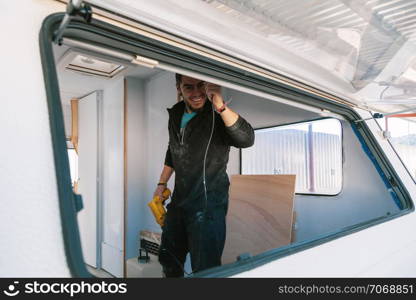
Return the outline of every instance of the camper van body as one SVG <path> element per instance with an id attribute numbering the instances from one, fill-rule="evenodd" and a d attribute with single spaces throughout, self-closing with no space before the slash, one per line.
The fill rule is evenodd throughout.
<path id="1" fill-rule="evenodd" d="M 81 256 L 80 244 L 68 242 L 66 236 L 77 236 L 78 232 L 66 232 L 71 228 L 77 228 L 77 224 L 63 224 L 69 221 L 62 218 L 59 184 L 56 173 L 61 167 L 56 159 L 53 123 L 57 122 L 46 99 L 50 96 L 45 84 L 45 64 L 43 60 L 39 37 L 45 21 L 52 14 L 65 12 L 66 3 L 50 0 L 32 0 L 28 1 L 6 1 L 1 4 L 2 34 L 4 41 L 1 52 L 4 60 L 2 79 L 2 108 L 0 112 L 0 129 L 3 142 L 0 152 L 0 175 L 2 191 L 0 220 L 1 226 L 0 277 L 56 277 L 87 276 L 80 267 L 74 271 L 74 260 Z M 280 251 L 261 254 L 250 265 L 241 262 L 237 265 L 211 271 L 204 276 L 268 277 L 416 277 L 416 239 L 414 232 L 416 217 L 412 202 L 416 197 L 416 184 L 373 118 L 364 123 L 400 180 L 400 185 L 410 198 L 410 203 L 406 209 L 358 228 L 352 226 L 335 235 L 324 235 L 312 241 L 304 241 Z M 176 43 L 176 47 L 216 60 L 223 60 L 238 69 L 238 60 L 246 62 L 240 67 L 260 66 L 271 73 L 279 73 L 275 66 L 282 65 L 281 75 L 289 70 L 289 63 L 276 52 L 271 67 L 266 62 L 271 54 L 262 49 L 262 45 L 250 44 L 251 49 L 237 51 L 244 28 L 236 28 L 234 32 L 214 30 L 191 14 L 188 18 L 181 16 L 185 11 L 165 4 L 160 1 L 145 1 L 133 10 L 124 9 L 120 2 L 102 1 L 101 14 L 93 14 L 93 18 L 150 39 L 158 39 L 162 43 Z M 355 103 L 345 104 L 362 119 L 371 118 L 372 114 Z M 325 92 L 324 88 L 332 79 L 324 74 L 314 88 Z M 320 71 L 312 68 L 304 70 L 306 79 Z M 348 100 L 350 95 L 343 95 L 340 90 L 330 94 Z M 215 51 L 226 53 L 223 57 L 212 55 Z M 298 70 L 294 72 L 294 79 L 304 66 L 297 65 Z M 90 1 L 98 7 L 100 1 Z M 227 55 L 233 59 L 225 61 Z M 93 6 L 93 13 L 99 9 Z M 249 45 L 241 43 L 241 48 Z M 198 5 L 206 4 L 202 0 Z M 229 83 L 229 87 L 237 87 Z M 249 93 L 254 91 L 246 88 Z"/>

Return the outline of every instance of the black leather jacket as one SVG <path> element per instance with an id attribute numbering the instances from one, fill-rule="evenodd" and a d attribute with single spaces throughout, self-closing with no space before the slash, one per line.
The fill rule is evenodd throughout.
<path id="1" fill-rule="evenodd" d="M 205 198 L 203 179 L 203 172 L 204 158 L 210 135 L 212 129 L 213 113 L 211 102 L 206 100 L 203 110 L 191 119 L 186 126 L 182 137 L 180 133 L 180 127 L 181 119 L 185 109 L 185 105 L 182 100 L 168 110 L 169 114 L 169 144 L 164 164 L 171 167 L 175 170 L 175 186 L 171 201 L 168 207 L 175 207 L 182 208 L 187 212 L 192 213 L 218 207 L 228 208 L 228 200 L 229 180 L 226 169 L 229 158 L 230 145 L 240 148 L 251 147 L 254 143 L 254 131 L 250 124 L 240 116 L 234 125 L 226 127 L 220 115 L 214 111 L 215 123 L 213 135 L 208 151 L 206 162 L 206 176 L 207 202 Z"/>

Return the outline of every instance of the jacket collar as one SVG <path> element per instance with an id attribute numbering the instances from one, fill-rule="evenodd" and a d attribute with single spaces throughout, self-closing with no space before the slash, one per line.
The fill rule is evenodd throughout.
<path id="1" fill-rule="evenodd" d="M 179 128 L 182 117 L 185 110 L 185 103 L 184 101 L 180 101 L 174 105 L 170 108 L 167 109 L 170 117 L 173 121 L 175 125 L 178 129 Z M 204 114 L 212 111 L 212 107 L 211 102 L 207 100 L 204 105 L 203 110 L 197 113 L 199 114 Z"/>

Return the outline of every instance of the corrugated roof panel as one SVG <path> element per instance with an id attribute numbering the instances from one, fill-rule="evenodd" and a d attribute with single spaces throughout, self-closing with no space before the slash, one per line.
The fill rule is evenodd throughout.
<path id="1" fill-rule="evenodd" d="M 371 6 L 371 9 L 378 10 L 384 9 L 388 9 L 392 7 L 396 7 L 400 5 L 403 1 L 404 0 L 377 0 L 379 1 L 370 1 L 366 4 Z M 369 3 L 371 2 L 371 4 Z"/>
<path id="2" fill-rule="evenodd" d="M 375 13 L 380 14 L 384 14 L 393 13 L 403 9 L 405 9 L 414 5 L 414 1 L 412 0 L 403 0 L 396 2 L 392 1 L 388 4 L 380 8 L 376 7 L 374 10 Z"/>
<path id="3" fill-rule="evenodd" d="M 413 42 L 416 38 L 416 1 L 404 0 L 381 0 L 359 1 L 342 0 L 322 1 L 271 1 L 247 0 L 243 1 L 231 0 L 215 0 L 219 2 L 251 18 L 251 22 L 262 22 L 273 28 L 274 35 L 268 38 L 283 43 L 298 54 L 321 65 L 330 71 L 334 71 L 334 64 L 329 61 L 338 61 L 337 66 L 343 61 L 351 66 L 345 70 L 354 70 L 354 75 L 339 74 L 345 78 L 350 78 L 352 85 L 359 91 L 368 85 L 375 82 L 406 42 Z M 327 63 L 323 63 L 319 58 L 323 58 L 322 53 L 327 53 Z M 329 59 L 330 55 L 334 59 Z"/>
<path id="4" fill-rule="evenodd" d="M 385 14 L 382 14 L 383 20 L 385 20 L 387 22 L 390 20 L 394 20 L 395 24 L 399 24 L 407 21 L 408 20 L 412 20 L 412 19 L 416 14 L 416 8 L 410 8 L 406 10 L 398 10 L 398 12 Z"/>
<path id="5" fill-rule="evenodd" d="M 315 85 L 325 82 L 324 87 L 345 95 L 351 99 L 367 103 L 376 101 L 387 84 L 400 91 L 400 77 L 408 69 L 416 69 L 416 0 L 290 0 L 192 0 L 156 0 L 147 2 L 127 0 L 88 0 L 100 6 L 106 5 L 116 11 L 124 10 L 129 17 L 134 19 L 136 14 L 141 15 L 137 19 L 155 27 L 185 37 L 196 42 L 250 61 L 274 71 L 278 70 L 285 74 Z M 224 32 L 216 32 L 210 29 L 210 25 L 214 29 L 224 27 Z M 405 79 L 416 85 L 416 78 Z M 160 11 L 166 12 L 162 17 Z M 289 56 L 294 62 L 288 60 Z M 197 20 L 202 20 L 200 25 Z M 158 8 L 152 11 L 152 7 Z M 243 33 L 247 32 L 247 38 Z"/>

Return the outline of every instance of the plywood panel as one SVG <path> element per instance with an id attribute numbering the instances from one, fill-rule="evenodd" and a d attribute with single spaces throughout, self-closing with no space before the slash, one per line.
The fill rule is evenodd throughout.
<path id="1" fill-rule="evenodd" d="M 233 175 L 231 180 L 229 206 L 227 221 L 227 237 L 224 251 L 222 259 L 223 264 L 234 262 L 237 256 L 243 253 L 248 253 L 255 255 L 271 249 L 290 244 L 292 238 L 293 212 L 293 204 L 295 184 L 295 175 Z"/>

